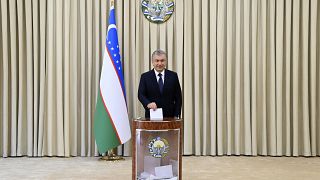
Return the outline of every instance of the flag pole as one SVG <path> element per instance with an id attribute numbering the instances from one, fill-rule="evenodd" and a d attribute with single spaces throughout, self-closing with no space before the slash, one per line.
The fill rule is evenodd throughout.
<path id="1" fill-rule="evenodd" d="M 117 147 L 116 147 L 114 148 L 113 148 L 107 151 L 107 155 L 100 158 L 100 160 L 111 161 L 115 161 L 126 160 L 123 157 L 118 155 L 117 151 Z M 110 7 L 114 7 L 114 0 L 110 0 Z"/>

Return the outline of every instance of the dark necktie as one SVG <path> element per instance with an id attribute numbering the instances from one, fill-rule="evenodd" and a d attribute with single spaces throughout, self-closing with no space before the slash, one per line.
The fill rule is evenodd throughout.
<path id="1" fill-rule="evenodd" d="M 159 78 L 158 82 L 159 86 L 160 92 L 162 95 L 163 87 L 164 84 L 163 83 L 162 74 L 161 73 L 158 74 Z"/>

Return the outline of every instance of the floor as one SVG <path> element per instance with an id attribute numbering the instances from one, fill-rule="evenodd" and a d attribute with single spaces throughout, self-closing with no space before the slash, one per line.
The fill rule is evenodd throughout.
<path id="1" fill-rule="evenodd" d="M 264 157 L 260 156 L 256 157 L 240 156 L 222 156 L 218 157 L 204 156 L 197 157 L 195 156 L 183 156 L 183 179 L 198 180 L 212 180 L 210 179 L 219 180 L 221 179 L 226 180 L 249 179 L 274 180 L 279 179 L 297 180 L 320 179 L 320 157 L 313 157 L 309 158 L 301 157 Z M 75 157 L 69 158 L 45 157 L 39 158 L 18 157 L 14 158 L 0 158 L 0 179 L 102 179 L 131 180 L 131 157 L 126 157 L 124 161 L 112 162 L 103 161 L 96 157 Z"/>

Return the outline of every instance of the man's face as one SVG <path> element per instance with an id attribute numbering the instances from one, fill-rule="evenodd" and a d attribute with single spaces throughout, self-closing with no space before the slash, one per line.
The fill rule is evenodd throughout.
<path id="1" fill-rule="evenodd" d="M 159 55 L 154 55 L 152 62 L 154 69 L 158 72 L 160 72 L 164 70 L 166 66 L 167 61 L 166 58 L 165 54 L 161 54 Z"/>

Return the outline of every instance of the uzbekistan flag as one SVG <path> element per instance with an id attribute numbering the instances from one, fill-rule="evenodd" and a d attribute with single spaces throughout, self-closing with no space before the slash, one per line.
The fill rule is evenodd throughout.
<path id="1" fill-rule="evenodd" d="M 119 48 L 117 31 L 115 17 L 115 11 L 113 6 L 111 6 L 110 10 L 108 31 L 107 32 L 106 45 L 104 53 L 103 63 L 101 72 L 100 83 L 100 88 L 97 99 L 96 109 L 94 117 L 94 134 L 99 153 L 103 153 L 119 145 L 123 144 L 131 138 L 131 133 L 126 102 L 126 93 L 124 84 L 124 80 L 121 62 L 121 58 L 119 52 Z"/>

